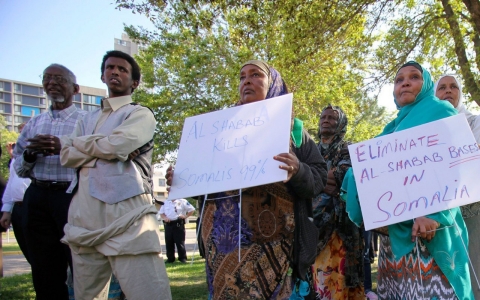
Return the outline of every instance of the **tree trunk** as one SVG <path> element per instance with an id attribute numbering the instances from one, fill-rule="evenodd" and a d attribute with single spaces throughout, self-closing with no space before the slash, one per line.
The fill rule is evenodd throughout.
<path id="1" fill-rule="evenodd" d="M 471 95 L 472 99 L 476 101 L 479 106 L 480 104 L 480 89 L 477 83 L 471 70 L 471 65 L 466 54 L 465 44 L 464 43 L 457 19 L 451 5 L 450 6 L 449 0 L 440 0 L 445 11 L 446 19 L 447 23 L 449 24 L 450 32 L 454 40 L 456 57 L 457 56 L 462 76 L 464 79 L 467 92 Z"/>
<path id="2" fill-rule="evenodd" d="M 467 8 L 471 16 L 471 21 L 474 26 L 476 32 L 480 34 L 480 1 L 476 0 L 463 0 L 463 2 Z"/>

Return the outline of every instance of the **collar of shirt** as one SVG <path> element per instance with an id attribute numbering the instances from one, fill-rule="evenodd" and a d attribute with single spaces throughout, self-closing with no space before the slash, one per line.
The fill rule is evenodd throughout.
<path id="1" fill-rule="evenodd" d="M 105 98 L 103 99 L 101 104 L 102 110 L 107 110 L 111 109 L 114 111 L 118 110 L 121 107 L 125 105 L 129 104 L 133 102 L 130 94 L 125 96 L 110 98 Z"/>
<path id="2" fill-rule="evenodd" d="M 62 110 L 57 110 L 59 118 L 60 118 L 63 120 L 65 120 L 69 118 L 73 113 L 77 111 L 77 107 L 73 104 L 68 107 Z M 48 111 L 48 113 L 50 117 L 52 120 L 55 119 L 53 113 L 52 106 L 49 106 Z"/>

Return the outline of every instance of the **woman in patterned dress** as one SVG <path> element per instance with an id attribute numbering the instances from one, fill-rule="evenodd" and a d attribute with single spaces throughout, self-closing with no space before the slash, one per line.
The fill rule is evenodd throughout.
<path id="1" fill-rule="evenodd" d="M 378 283 L 377 290 L 379 299 L 401 300 L 406 299 L 459 299 L 463 300 L 474 299 L 471 288 L 467 254 L 462 243 L 468 244 L 468 234 L 459 208 L 454 208 L 388 226 L 388 236 L 381 236 L 381 244 L 378 261 Z M 452 106 L 434 96 L 434 85 L 429 72 L 415 62 L 411 61 L 403 65 L 396 74 L 394 84 L 394 99 L 399 109 L 397 116 L 393 121 L 386 125 L 381 135 L 385 135 L 457 114 Z M 342 197 L 347 203 L 347 211 L 351 220 L 359 226 L 362 222 L 362 218 L 355 181 L 351 168 L 347 173 L 342 185 Z"/>
<path id="2" fill-rule="evenodd" d="M 345 203 L 339 198 L 339 189 L 346 172 L 352 166 L 348 149 L 348 144 L 344 139 L 348 123 L 347 116 L 340 107 L 329 105 L 322 110 L 319 122 L 318 136 L 320 140 L 318 147 L 327 164 L 328 173 L 326 186 L 322 193 L 314 199 L 313 204 L 314 222 L 320 232 L 320 237 L 317 249 L 319 253 L 312 267 L 313 285 L 317 299 L 334 300 L 365 299 L 363 284 L 363 255 L 363 234 L 361 228 L 359 228 L 349 219 L 345 210 Z"/>
<path id="3" fill-rule="evenodd" d="M 301 203 L 310 209 L 311 218 L 311 201 L 324 187 L 326 180 L 326 165 L 315 144 L 303 127 L 303 122 L 295 118 L 292 122 L 290 152 L 279 154 L 273 158 L 282 163 L 278 166 L 288 172 L 287 181 L 255 187 L 242 190 L 241 211 L 238 204 L 240 196 L 238 191 L 229 191 L 209 195 L 202 212 L 201 229 L 201 238 L 205 252 L 207 282 L 209 291 L 209 299 L 289 299 L 293 286 L 292 273 L 299 276 L 307 274 L 308 266 L 301 268 L 294 263 L 295 259 L 292 254 L 299 245 L 295 245 L 297 210 L 293 208 Z M 278 72 L 263 61 L 253 60 L 245 63 L 240 70 L 240 100 L 236 105 L 242 105 L 283 95 L 288 93 L 286 86 Z M 169 169 L 166 174 L 167 182 L 170 186 L 173 176 L 173 170 Z M 241 217 L 241 229 L 239 233 L 239 213 Z M 241 239 L 239 262 L 239 234 Z"/>

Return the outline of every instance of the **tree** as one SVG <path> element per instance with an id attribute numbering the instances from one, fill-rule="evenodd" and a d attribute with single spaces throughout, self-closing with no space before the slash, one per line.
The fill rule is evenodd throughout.
<path id="1" fill-rule="evenodd" d="M 373 68 L 378 74 L 377 81 L 382 82 L 391 79 L 399 66 L 410 59 L 414 59 L 421 63 L 426 63 L 435 77 L 443 73 L 450 73 L 455 72 L 460 74 L 464 81 L 464 93 L 480 105 L 480 85 L 479 81 L 480 53 L 480 4 L 478 0 L 465 1 L 453 0 L 423 0 L 419 1 L 409 0 L 405 1 L 388 2 L 389 9 L 382 13 L 391 15 L 390 20 L 386 21 L 383 27 L 388 29 L 382 36 L 381 41 L 375 52 Z"/>
<path id="2" fill-rule="evenodd" d="M 160 160 L 177 148 L 183 123 L 186 117 L 229 107 L 238 101 L 238 74 L 242 63 L 253 58 L 263 59 L 279 70 L 294 96 L 295 115 L 305 121 L 305 126 L 315 137 L 320 111 L 329 103 L 342 107 L 349 117 L 351 126 L 347 136 L 354 141 L 367 139 L 379 132 L 385 122 L 385 113 L 369 95 L 363 80 L 369 67 L 363 62 L 375 38 L 367 33 L 367 16 L 383 6 L 371 7 L 376 1 L 362 0 L 309 1 L 305 0 L 259 1 L 231 1 L 227 0 L 205 1 L 188 0 L 178 1 L 149 1 L 116 0 L 118 7 L 147 15 L 157 27 L 153 33 L 130 25 L 125 28 L 130 37 L 144 45 L 144 49 L 137 58 L 142 69 L 143 87 L 134 94 L 134 100 L 152 108 L 157 120 L 155 157 Z"/>
<path id="3" fill-rule="evenodd" d="M 0 140 L 1 152 L 2 154 L 0 158 L 0 176 L 3 176 L 6 180 L 9 176 L 8 162 L 10 158 L 5 145 L 9 142 L 15 142 L 18 137 L 18 133 L 13 131 L 9 131 L 6 126 L 6 122 L 3 116 L 0 114 Z"/>

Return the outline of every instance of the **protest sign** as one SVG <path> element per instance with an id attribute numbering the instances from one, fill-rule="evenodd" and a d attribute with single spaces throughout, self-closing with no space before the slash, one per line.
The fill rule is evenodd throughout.
<path id="1" fill-rule="evenodd" d="M 400 222 L 444 210 L 479 201 L 480 197 L 480 151 L 464 115 L 463 114 L 443 119 L 405 130 L 351 145 L 349 149 L 366 231 L 372 229 Z"/>
<path id="2" fill-rule="evenodd" d="M 286 95 L 188 118 L 185 121 L 182 133 L 169 199 L 182 198 L 255 186 L 282 181 L 287 178 L 287 172 L 278 168 L 282 163 L 273 159 L 275 155 L 289 152 L 292 106 L 293 94 Z"/>

